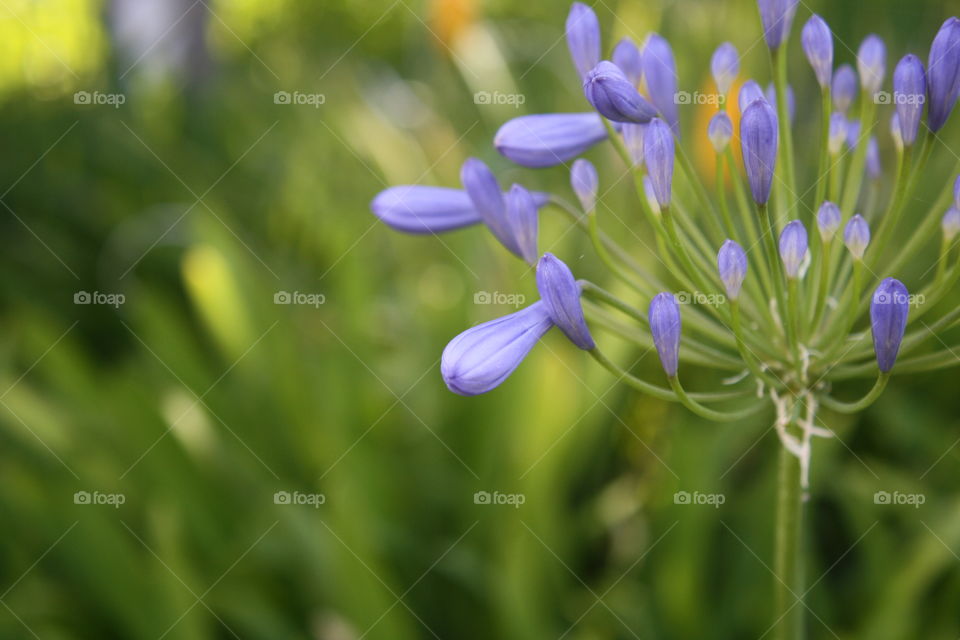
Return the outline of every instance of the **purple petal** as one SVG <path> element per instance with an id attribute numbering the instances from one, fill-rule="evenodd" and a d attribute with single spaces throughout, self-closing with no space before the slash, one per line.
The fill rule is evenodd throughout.
<path id="1" fill-rule="evenodd" d="M 787 224 L 782 231 L 779 240 L 779 249 L 787 277 L 792 278 L 798 277 L 801 265 L 808 251 L 808 239 L 806 229 L 798 219 Z"/>
<path id="2" fill-rule="evenodd" d="M 862 259 L 870 241 L 871 235 L 869 225 L 861 215 L 857 214 L 850 219 L 844 229 L 844 243 L 856 259 Z"/>
<path id="3" fill-rule="evenodd" d="M 630 37 L 625 37 L 619 41 L 614 50 L 612 56 L 612 62 L 619 67 L 630 82 L 635 86 L 639 86 L 643 74 L 642 57 L 640 50 Z"/>
<path id="4" fill-rule="evenodd" d="M 743 159 L 753 198 L 759 204 L 766 204 L 769 199 L 777 156 L 778 140 L 777 117 L 771 105 L 764 100 L 755 100 L 743 113 L 740 124 L 740 134 Z"/>
<path id="5" fill-rule="evenodd" d="M 508 230 L 512 242 L 517 248 L 516 255 L 532 265 L 536 262 L 538 254 L 538 218 L 536 204 L 531 193 L 520 185 L 514 184 L 505 197 Z"/>
<path id="6" fill-rule="evenodd" d="M 663 292 L 655 296 L 651 301 L 648 312 L 648 319 L 650 331 L 662 365 L 667 375 L 672 378 L 678 372 L 679 346 L 681 331 L 681 320 L 678 303 L 672 293 Z"/>
<path id="7" fill-rule="evenodd" d="M 608 61 L 602 61 L 586 75 L 582 88 L 589 103 L 603 116 L 615 122 L 624 122 L 647 123 L 657 112 L 639 93 L 637 89 L 627 78 L 619 67 Z"/>
<path id="8" fill-rule="evenodd" d="M 858 81 L 856 73 L 852 67 L 848 64 L 842 64 L 834 73 L 832 85 L 832 99 L 837 110 L 845 114 L 856 96 L 858 85 Z"/>
<path id="9" fill-rule="evenodd" d="M 580 301 L 580 289 L 567 265 L 550 253 L 545 253 L 537 265 L 536 277 L 538 290 L 552 320 L 577 347 L 586 350 L 594 349 L 595 344 L 586 324 Z"/>
<path id="10" fill-rule="evenodd" d="M 594 145 L 606 139 L 607 133 L 600 115 L 590 112 L 528 115 L 515 118 L 502 125 L 494 138 L 494 145 L 501 154 L 519 165 L 531 168 L 542 168 L 564 163 L 576 157 Z"/>
<path id="11" fill-rule="evenodd" d="M 893 77 L 893 93 L 894 103 L 899 120 L 901 138 L 906 146 L 912 145 L 916 139 L 926 99 L 926 82 L 924 66 L 917 56 L 908 54 L 899 61 L 895 69 Z"/>
<path id="12" fill-rule="evenodd" d="M 802 47 L 810 64 L 813 69 L 818 82 L 821 88 L 829 88 L 832 77 L 833 51 L 833 38 L 829 27 L 819 15 L 814 14 L 806 23 L 801 34 Z"/>
<path id="13" fill-rule="evenodd" d="M 728 239 L 721 247 L 717 256 L 717 261 L 719 274 L 729 298 L 734 300 L 738 298 L 747 273 L 748 265 L 746 253 L 738 243 Z"/>
<path id="14" fill-rule="evenodd" d="M 581 78 L 585 78 L 586 74 L 597 65 L 601 57 L 601 39 L 599 22 L 596 15 L 592 9 L 586 5 L 579 2 L 573 2 L 566 21 L 566 38 L 568 47 L 575 66 Z"/>
<path id="15" fill-rule="evenodd" d="M 960 94 L 960 20 L 956 17 L 951 17 L 943 23 L 932 43 L 928 59 L 927 80 L 930 100 L 928 118 L 930 128 L 935 132 L 939 131 L 945 124 Z"/>
<path id="16" fill-rule="evenodd" d="M 741 87 L 738 94 L 738 106 L 742 115 L 745 110 L 756 100 L 762 100 L 766 101 L 766 97 L 759 84 L 752 80 L 747 80 Z"/>
<path id="17" fill-rule="evenodd" d="M 592 163 L 585 159 L 579 158 L 573 164 L 571 170 L 571 186 L 578 198 L 584 211 L 589 213 L 595 209 L 598 190 L 599 180 L 596 169 Z"/>
<path id="18" fill-rule="evenodd" d="M 671 202 L 672 181 L 675 157 L 674 140 L 673 133 L 668 125 L 662 119 L 654 118 L 647 127 L 644 138 L 644 159 L 657 201 L 661 209 L 669 206 Z"/>
<path id="19" fill-rule="evenodd" d="M 725 96 L 729 91 L 739 72 L 739 53 L 733 44 L 725 42 L 716 49 L 711 59 L 711 72 L 715 82 L 719 94 Z"/>
<path id="20" fill-rule="evenodd" d="M 874 94 L 878 92 L 882 85 L 886 69 L 885 65 L 886 53 L 885 46 L 881 38 L 875 35 L 869 35 L 862 43 L 858 51 L 857 60 L 857 67 L 860 77 L 862 88 L 869 94 Z"/>
<path id="21" fill-rule="evenodd" d="M 652 102 L 655 107 L 665 119 L 675 133 L 679 133 L 679 121 L 677 100 L 678 78 L 676 65 L 671 46 L 665 38 L 653 32 L 648 38 L 643 51 L 644 80 Z"/>
<path id="22" fill-rule="evenodd" d="M 789 34 L 796 9 L 799 0 L 758 0 L 764 37 L 770 50 L 777 50 Z"/>
<path id="23" fill-rule="evenodd" d="M 909 310 L 909 293 L 905 286 L 899 281 L 893 278 L 887 278 L 881 282 L 874 293 L 870 307 L 871 327 L 876 357 L 880 371 L 886 373 L 890 371 L 895 364 L 906 326 Z"/>

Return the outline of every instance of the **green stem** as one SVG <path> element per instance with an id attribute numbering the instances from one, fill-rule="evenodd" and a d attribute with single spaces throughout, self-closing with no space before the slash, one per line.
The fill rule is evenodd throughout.
<path id="1" fill-rule="evenodd" d="M 792 135 L 789 117 L 789 106 L 787 96 L 787 66 L 786 43 L 784 42 L 779 48 L 771 52 L 774 69 L 774 82 L 777 98 L 777 107 L 780 138 L 782 142 L 780 148 L 780 159 L 785 177 L 784 183 L 787 192 L 782 203 L 786 211 L 791 208 L 785 204 L 790 200 L 797 198 L 796 181 L 794 163 L 794 153 Z"/>
<path id="2" fill-rule="evenodd" d="M 886 386 L 890 376 L 890 372 L 880 372 L 873 388 L 863 397 L 859 400 L 852 402 L 844 402 L 838 401 L 826 395 L 822 396 L 821 401 L 823 405 L 837 412 L 850 414 L 859 412 L 865 409 L 875 402 L 882 393 Z"/>
<path id="3" fill-rule="evenodd" d="M 803 635 L 803 616 L 804 606 L 796 601 L 802 598 L 801 558 L 802 502 L 801 477 L 799 459 L 781 445 L 779 453 L 775 541 L 774 617 L 777 621 L 774 636 L 777 640 L 800 640 Z"/>
<path id="4" fill-rule="evenodd" d="M 740 411 L 732 411 L 728 412 L 713 410 L 700 404 L 684 390 L 679 381 L 678 376 L 675 375 L 668 378 L 670 385 L 680 402 L 687 408 L 694 413 L 708 420 L 719 422 L 733 422 L 742 420 L 762 410 L 766 406 L 763 402 L 758 402 Z"/>
<path id="5" fill-rule="evenodd" d="M 829 86 L 822 90 L 821 117 L 820 155 L 815 194 L 814 211 L 821 205 L 825 198 L 828 175 L 830 171 L 829 138 L 830 120 L 832 107 L 831 102 L 831 90 Z"/>
<path id="6" fill-rule="evenodd" d="M 865 91 L 861 94 L 860 117 L 860 136 L 847 175 L 847 179 L 843 193 L 841 208 L 844 218 L 851 216 L 856 205 L 862 184 L 869 138 L 875 124 L 874 119 L 876 108 L 873 95 Z"/>

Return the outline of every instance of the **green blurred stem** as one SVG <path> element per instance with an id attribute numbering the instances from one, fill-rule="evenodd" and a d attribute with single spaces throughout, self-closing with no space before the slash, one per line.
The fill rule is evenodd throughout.
<path id="1" fill-rule="evenodd" d="M 608 135 L 610 141 L 627 166 L 632 168 L 634 165 L 632 158 L 623 141 L 610 122 L 605 117 L 600 116 Z"/>
<path id="2" fill-rule="evenodd" d="M 910 172 L 913 155 L 913 146 L 905 148 L 898 161 L 898 172 L 894 192 L 888 209 L 881 219 L 871 247 L 871 264 L 877 264 L 883 253 L 902 212 L 903 204 L 910 182 Z"/>
<path id="3" fill-rule="evenodd" d="M 811 335 L 815 333 L 818 326 L 823 316 L 829 284 L 831 257 L 834 237 L 832 237 L 821 243 L 821 249 L 819 282 L 813 318 L 810 329 Z"/>
<path id="4" fill-rule="evenodd" d="M 786 40 L 777 49 L 771 52 L 772 62 L 774 69 L 774 82 L 777 98 L 777 107 L 779 126 L 779 132 L 782 143 L 780 147 L 780 160 L 784 175 L 787 193 L 782 204 L 786 210 L 791 210 L 786 201 L 797 198 L 793 143 L 789 117 L 789 105 L 787 97 L 787 67 Z"/>
<path id="5" fill-rule="evenodd" d="M 777 233 L 767 205 L 758 203 L 757 208 L 763 232 L 768 264 L 774 283 L 774 290 L 778 307 L 778 312 L 782 319 L 788 345 L 791 353 L 796 352 L 796 337 L 792 330 L 792 322 L 789 317 L 784 288 L 784 276 L 776 244 Z"/>
<path id="6" fill-rule="evenodd" d="M 719 222 L 716 208 L 710 198 L 706 189 L 682 147 L 677 139 L 677 151 L 676 156 L 682 173 L 693 189 L 703 209 L 703 214 L 711 231 L 714 235 L 714 241 L 722 241 L 724 234 Z"/>
<path id="7" fill-rule="evenodd" d="M 732 323 L 738 349 L 742 358 L 753 375 L 761 380 L 769 386 L 776 388 L 782 386 L 779 382 L 765 372 L 760 362 L 750 350 L 745 345 L 743 338 L 739 300 L 731 300 Z"/>
<path id="8" fill-rule="evenodd" d="M 951 247 L 951 242 L 946 236 L 942 236 L 941 243 L 934 282 L 934 286 L 939 286 L 943 281 L 948 264 Z"/>
<path id="9" fill-rule="evenodd" d="M 890 376 L 890 372 L 880 372 L 872 389 L 863 397 L 859 400 L 852 402 L 842 402 L 834 399 L 827 395 L 821 396 L 821 401 L 823 405 L 837 412 L 850 414 L 859 412 L 865 409 L 874 403 L 884 391 Z"/>
<path id="10" fill-rule="evenodd" d="M 815 198 L 813 209 L 815 213 L 826 197 L 827 186 L 830 170 L 829 139 L 830 122 L 832 106 L 831 99 L 831 88 L 828 86 L 822 89 L 821 116 L 820 157 L 816 183 Z"/>
<path id="11" fill-rule="evenodd" d="M 729 207 L 727 202 L 725 184 L 724 157 L 718 154 L 716 158 L 716 174 L 715 183 L 716 189 L 727 237 L 741 243 L 744 241 L 739 236 L 730 213 Z"/>
<path id="12" fill-rule="evenodd" d="M 799 461 L 785 446 L 780 446 L 779 457 L 775 534 L 774 599 L 775 639 L 780 640 L 800 640 L 803 636 L 803 603 L 796 601 L 803 597 L 801 558 L 802 506 L 801 472 Z"/>
<path id="13" fill-rule="evenodd" d="M 797 277 L 788 277 L 787 282 L 788 289 L 787 296 L 788 308 L 787 306 L 786 320 L 788 328 L 788 335 L 793 335 L 793 340 L 789 342 L 793 358 L 799 369 L 801 360 L 798 342 L 799 312 L 799 289 Z"/>
<path id="14" fill-rule="evenodd" d="M 762 410 L 766 405 L 762 402 L 758 402 L 740 411 L 732 411 L 728 412 L 713 410 L 700 404 L 684 390 L 680 383 L 677 375 L 667 377 L 670 385 L 677 397 L 678 401 L 691 411 L 696 414 L 706 419 L 717 422 L 733 422 L 742 420 Z"/>
<path id="15" fill-rule="evenodd" d="M 868 143 L 871 133 L 875 125 L 874 119 L 876 110 L 876 105 L 872 94 L 864 90 L 861 94 L 860 115 L 860 134 L 847 176 L 847 180 L 844 187 L 841 210 L 845 219 L 851 216 L 856 205 L 862 184 Z"/>
<path id="16" fill-rule="evenodd" d="M 593 245 L 596 252 L 602 261 L 612 273 L 632 288 L 641 293 L 645 293 L 642 288 L 637 285 L 636 280 L 624 271 L 621 265 L 614 260 L 607 250 L 600 238 L 599 234 L 596 211 L 594 209 L 587 214 L 589 229 L 589 234 Z"/>

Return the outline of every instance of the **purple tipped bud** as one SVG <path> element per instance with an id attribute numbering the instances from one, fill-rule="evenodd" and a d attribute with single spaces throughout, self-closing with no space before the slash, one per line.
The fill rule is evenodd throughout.
<path id="1" fill-rule="evenodd" d="M 537 218 L 535 206 L 531 194 L 518 185 L 514 185 L 507 197 L 503 196 L 495 176 L 483 162 L 474 158 L 469 158 L 464 164 L 461 170 L 461 180 L 475 207 L 483 220 L 500 242 L 511 252 L 532 264 L 536 259 Z"/>
<path id="2" fill-rule="evenodd" d="M 644 154 L 647 171 L 658 203 L 661 208 L 669 207 L 671 200 L 671 194 L 674 163 L 674 141 L 673 134 L 669 126 L 662 120 L 658 118 L 653 118 L 647 128 L 644 139 Z"/>
<path id="3" fill-rule="evenodd" d="M 788 37 L 799 0 L 758 0 L 759 7 L 764 35 L 768 47 L 772 50 L 778 49 L 784 40 Z"/>
<path id="4" fill-rule="evenodd" d="M 941 226 L 944 237 L 948 242 L 954 239 L 960 231 L 960 208 L 952 207 L 943 215 Z"/>
<path id="5" fill-rule="evenodd" d="M 882 85 L 885 73 L 886 50 L 883 42 L 877 35 L 869 35 L 862 43 L 858 51 L 857 60 L 857 67 L 863 90 L 870 95 L 877 93 Z"/>
<path id="6" fill-rule="evenodd" d="M 648 175 L 644 175 L 643 179 L 644 195 L 650 207 L 654 214 L 659 215 L 661 212 L 660 206 L 655 193 L 652 181 Z"/>
<path id="7" fill-rule="evenodd" d="M 580 289 L 567 265 L 550 253 L 545 253 L 537 264 L 536 277 L 538 291 L 551 319 L 575 345 L 584 350 L 594 349 L 595 345 L 586 324 L 580 301 Z"/>
<path id="8" fill-rule="evenodd" d="M 857 74 L 849 64 L 843 64 L 837 68 L 834 74 L 832 86 L 832 99 L 837 110 L 842 113 L 846 113 L 856 96 L 858 84 Z"/>
<path id="9" fill-rule="evenodd" d="M 475 158 L 468 158 L 461 167 L 461 181 L 481 217 L 499 239 L 508 236 L 504 223 L 506 216 L 505 202 L 497 179 L 486 164 Z"/>
<path id="10" fill-rule="evenodd" d="M 736 300 L 739 296 L 747 271 L 748 266 L 746 254 L 740 245 L 728 238 L 721 247 L 717 256 L 717 261 L 720 278 L 724 285 L 728 297 L 732 300 Z"/>
<path id="11" fill-rule="evenodd" d="M 900 281 L 893 278 L 887 278 L 882 281 L 874 293 L 870 308 L 871 327 L 878 366 L 881 372 L 888 373 L 894 366 L 905 331 L 909 309 L 909 294 L 906 288 Z"/>
<path id="12" fill-rule="evenodd" d="M 538 254 L 538 221 L 537 210 L 534 199 L 529 191 L 520 185 L 514 184 L 504 198 L 506 209 L 506 216 L 505 225 L 508 231 L 509 242 L 501 240 L 506 247 L 529 264 L 535 264 Z"/>
<path id="13" fill-rule="evenodd" d="M 592 9 L 586 5 L 579 2 L 573 2 L 566 21 L 566 40 L 574 64 L 582 80 L 584 80 L 588 72 L 594 68 L 601 60 L 601 39 L 599 22 L 596 15 Z"/>
<path id="14" fill-rule="evenodd" d="M 899 117 L 895 111 L 891 117 L 890 126 L 891 137 L 892 137 L 894 144 L 898 151 L 902 151 L 904 148 L 904 142 L 902 136 Z"/>
<path id="15" fill-rule="evenodd" d="M 859 119 L 849 119 L 846 123 L 846 144 L 851 149 L 855 149 L 859 141 L 861 127 Z"/>
<path id="16" fill-rule="evenodd" d="M 476 326 L 455 337 L 444 349 L 441 360 L 441 374 L 449 389 L 458 395 L 470 396 L 486 393 L 501 384 L 518 366 L 537 342 L 554 324 L 544 302 L 538 301 L 532 305 L 514 313 Z"/>
<path id="17" fill-rule="evenodd" d="M 813 14 L 802 29 L 801 38 L 803 49 L 821 88 L 825 89 L 829 87 L 832 79 L 833 51 L 833 40 L 831 30 L 824 20 L 819 15 Z"/>
<path id="18" fill-rule="evenodd" d="M 893 75 L 893 100 L 899 120 L 901 138 L 905 146 L 911 146 L 915 142 L 926 99 L 926 86 L 925 71 L 922 63 L 916 56 L 909 54 L 901 59 L 897 65 Z"/>
<path id="19" fill-rule="evenodd" d="M 641 96 L 636 88 L 616 65 L 608 61 L 601 61 L 596 67 L 587 73 L 583 85 L 585 96 L 590 103 L 601 115 L 615 122 L 631 122 L 646 123 L 656 115 L 656 109 Z"/>
<path id="20" fill-rule="evenodd" d="M 585 113 L 566 113 L 527 115 L 512 119 L 501 126 L 494 139 L 494 145 L 501 154 L 519 165 L 531 168 L 551 167 L 575 158 L 594 145 L 608 137 L 602 119 L 597 113 Z"/>
<path id="21" fill-rule="evenodd" d="M 798 219 L 787 224 L 781 232 L 779 240 L 779 250 L 787 278 L 794 278 L 798 277 L 800 269 L 808 250 L 808 238 L 806 229 Z"/>
<path id="22" fill-rule="evenodd" d="M 733 125 L 728 115 L 723 111 L 718 111 L 712 118 L 708 126 L 708 137 L 717 153 L 721 153 L 726 149 L 733 134 Z"/>
<path id="23" fill-rule="evenodd" d="M 582 158 L 576 160 L 572 166 L 571 171 L 571 185 L 573 190 L 577 196 L 585 212 L 592 212 L 595 208 L 598 189 L 598 174 L 593 164 L 587 160 Z"/>
<path id="24" fill-rule="evenodd" d="M 647 40 L 642 54 L 643 66 L 643 77 L 651 100 L 653 104 L 675 133 L 679 134 L 678 102 L 676 97 L 678 86 L 678 76 L 672 48 L 666 39 L 655 33 L 651 33 Z"/>
<path id="25" fill-rule="evenodd" d="M 644 152 L 643 141 L 647 126 L 643 124 L 624 123 L 621 128 L 621 132 L 623 140 L 634 166 L 639 167 L 643 166 L 644 159 L 643 156 Z"/>
<path id="26" fill-rule="evenodd" d="M 848 222 L 844 230 L 844 242 L 847 247 L 856 260 L 861 260 L 870 241 L 871 235 L 869 225 L 861 215 L 857 214 L 852 217 Z"/>
<path id="27" fill-rule="evenodd" d="M 739 72 L 739 53 L 733 44 L 725 42 L 716 49 L 711 60 L 711 71 L 719 94 L 725 96 L 729 91 Z"/>
<path id="28" fill-rule="evenodd" d="M 848 125 L 846 118 L 841 112 L 834 112 L 831 116 L 829 126 L 828 150 L 831 155 L 837 155 L 841 150 L 845 141 L 847 141 Z"/>
<path id="29" fill-rule="evenodd" d="M 679 346 L 681 331 L 681 321 L 679 307 L 674 295 L 670 293 L 664 292 L 655 296 L 649 305 L 648 318 L 651 334 L 662 365 L 668 377 L 673 377 L 677 374 L 679 354 Z"/>
<path id="30" fill-rule="evenodd" d="M 741 115 L 755 100 L 766 100 L 766 96 L 760 86 L 754 80 L 749 80 L 740 87 L 738 98 L 738 105 Z"/>
<path id="31" fill-rule="evenodd" d="M 757 204 L 765 205 L 769 199 L 777 156 L 778 139 L 777 118 L 773 108 L 764 100 L 755 100 L 743 113 L 740 124 L 741 151 L 753 198 Z"/>
<path id="32" fill-rule="evenodd" d="M 841 213 L 839 207 L 831 201 L 825 201 L 820 207 L 817 213 L 817 221 L 818 227 L 821 237 L 825 242 L 831 240 L 839 229 L 841 222 Z"/>
<path id="33" fill-rule="evenodd" d="M 796 103 L 792 86 L 787 85 L 786 89 L 788 118 L 790 123 L 792 124 L 795 118 Z M 778 107 L 777 100 L 776 89 L 774 83 L 769 83 L 764 94 L 766 99 L 776 111 Z"/>
<path id="34" fill-rule="evenodd" d="M 623 72 L 626 77 L 634 86 L 638 86 L 641 80 L 643 71 L 642 64 L 642 58 L 640 50 L 630 37 L 625 37 L 619 41 L 614 50 L 612 56 L 612 60 Z"/>
<path id="35" fill-rule="evenodd" d="M 960 209 L 960 176 L 959 174 L 954 183 L 954 201 L 957 208 Z"/>
<path id="36" fill-rule="evenodd" d="M 875 180 L 881 177 L 882 173 L 882 165 L 880 157 L 879 146 L 876 137 L 871 136 L 867 143 L 866 162 L 866 171 L 869 178 Z"/>
<path id="37" fill-rule="evenodd" d="M 933 41 L 928 58 L 927 81 L 930 101 L 928 115 L 928 123 L 931 130 L 937 132 L 944 126 L 960 94 L 960 20 L 956 17 L 951 17 L 944 22 Z"/>

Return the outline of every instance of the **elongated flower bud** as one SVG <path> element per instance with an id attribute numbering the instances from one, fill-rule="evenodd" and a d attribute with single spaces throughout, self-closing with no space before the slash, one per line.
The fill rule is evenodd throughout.
<path id="1" fill-rule="evenodd" d="M 927 80 L 929 95 L 928 123 L 931 130 L 936 133 L 944 126 L 960 94 L 960 20 L 956 17 L 951 17 L 943 23 L 932 43 L 928 59 Z"/>
<path id="2" fill-rule="evenodd" d="M 851 150 L 855 149 L 859 142 L 861 128 L 859 119 L 848 119 L 846 122 L 846 144 Z"/>
<path id="3" fill-rule="evenodd" d="M 852 217 L 848 222 L 844 230 L 844 243 L 857 261 L 862 259 L 869 244 L 871 236 L 869 225 L 861 215 L 857 214 Z"/>
<path id="4" fill-rule="evenodd" d="M 639 86 L 643 73 L 642 58 L 640 50 L 630 37 L 625 37 L 619 41 L 614 50 L 612 56 L 612 62 L 619 67 L 630 82 L 635 86 Z"/>
<path id="5" fill-rule="evenodd" d="M 635 167 L 641 167 L 644 162 L 644 151 L 643 140 L 648 125 L 631 123 L 624 123 L 621 128 L 622 137 L 626 148 Z"/>
<path id="6" fill-rule="evenodd" d="M 954 202 L 957 208 L 960 209 L 960 175 L 958 175 L 954 183 L 954 192 L 953 190 L 954 198 Z"/>
<path id="7" fill-rule="evenodd" d="M 831 115 L 829 127 L 828 150 L 830 154 L 834 156 L 838 154 L 847 140 L 848 128 L 848 124 L 845 116 L 839 112 L 835 112 Z"/>
<path id="8" fill-rule="evenodd" d="M 590 103 L 601 115 L 615 122 L 631 122 L 646 123 L 656 115 L 656 109 L 641 96 L 636 88 L 616 65 L 608 61 L 601 61 L 596 67 L 587 73 L 583 85 L 585 96 Z"/>
<path id="9" fill-rule="evenodd" d="M 764 206 L 769 199 L 777 156 L 778 139 L 777 118 L 773 108 L 764 100 L 755 100 L 743 113 L 740 123 L 740 132 L 742 156 L 752 195 L 756 203 Z"/>
<path id="10" fill-rule="evenodd" d="M 577 347 L 586 350 L 594 349 L 595 345 L 586 323 L 580 301 L 580 289 L 567 265 L 550 253 L 545 253 L 537 264 L 536 276 L 537 286 L 542 300 L 552 320 Z"/>
<path id="11" fill-rule="evenodd" d="M 832 97 L 836 110 L 842 113 L 846 113 L 856 96 L 858 84 L 857 74 L 849 64 L 843 64 L 838 67 L 834 73 L 832 88 Z"/>
<path id="12" fill-rule="evenodd" d="M 875 35 L 869 35 L 862 43 L 858 51 L 857 60 L 857 67 L 863 89 L 869 96 L 878 92 L 882 85 L 886 69 L 885 65 L 886 53 L 885 46 L 881 38 Z"/>
<path id="13" fill-rule="evenodd" d="M 514 313 L 476 326 L 455 337 L 444 349 L 441 360 L 441 374 L 448 388 L 459 395 L 470 396 L 486 393 L 501 384 L 518 366 L 537 342 L 554 324 L 544 302 L 539 301 Z"/>
<path id="14" fill-rule="evenodd" d="M 798 277 L 801 266 L 808 250 L 808 237 L 806 229 L 798 219 L 787 224 L 782 231 L 779 240 L 779 249 L 787 278 L 794 278 Z"/>
<path id="15" fill-rule="evenodd" d="M 708 126 L 708 137 L 715 150 L 718 154 L 722 153 L 726 149 L 733 134 L 733 125 L 728 115 L 723 111 L 718 111 L 711 119 Z"/>
<path id="16" fill-rule="evenodd" d="M 746 254 L 740 245 L 728 238 L 721 247 L 717 255 L 718 271 L 728 297 L 732 300 L 737 300 L 747 273 L 748 265 Z"/>
<path id="17" fill-rule="evenodd" d="M 582 158 L 576 160 L 572 166 L 571 171 L 571 185 L 581 204 L 585 212 L 590 212 L 595 210 L 599 179 L 597 172 L 593 164 L 587 160 Z"/>
<path id="18" fill-rule="evenodd" d="M 739 72 L 739 54 L 735 46 L 729 42 L 725 42 L 716 49 L 711 59 L 711 72 L 717 88 L 718 93 L 722 96 L 726 96 L 729 91 Z"/>
<path id="19" fill-rule="evenodd" d="M 875 136 L 871 136 L 867 143 L 866 162 L 866 172 L 869 178 L 875 180 L 880 178 L 882 174 L 882 167 L 878 143 Z"/>
<path id="20" fill-rule="evenodd" d="M 648 316 L 650 331 L 662 365 L 668 377 L 676 376 L 678 368 L 679 346 L 681 331 L 681 319 L 678 304 L 673 294 L 664 292 L 655 296 L 649 305 Z"/>
<path id="21" fill-rule="evenodd" d="M 772 50 L 778 49 L 784 40 L 788 37 L 799 0 L 758 0 L 759 7 L 764 35 L 768 47 Z"/>
<path id="22" fill-rule="evenodd" d="M 804 52 L 816 76 L 818 83 L 822 89 L 829 88 L 832 79 L 833 51 L 833 38 L 830 28 L 819 15 L 813 14 L 804 26 L 801 35 L 801 40 Z"/>
<path id="23" fill-rule="evenodd" d="M 672 181 L 674 165 L 674 138 L 670 127 L 662 120 L 658 118 L 653 118 L 647 128 L 644 139 L 644 154 L 647 171 L 658 203 L 661 208 L 669 207 L 671 200 Z"/>
<path id="24" fill-rule="evenodd" d="M 841 213 L 839 207 L 831 201 L 824 201 L 817 212 L 817 219 L 818 229 L 822 239 L 826 242 L 832 239 L 840 227 L 841 221 Z"/>
<path id="25" fill-rule="evenodd" d="M 759 84 L 752 80 L 747 80 L 741 87 L 738 94 L 738 105 L 741 115 L 755 100 L 767 100 L 765 95 Z"/>
<path id="26" fill-rule="evenodd" d="M 785 90 L 787 98 L 787 109 L 789 122 L 792 124 L 795 118 L 796 106 L 795 98 L 792 86 L 787 85 Z M 765 97 L 776 112 L 778 107 L 776 89 L 774 83 L 769 83 L 765 91 Z"/>
<path id="27" fill-rule="evenodd" d="M 501 126 L 494 139 L 494 147 L 504 156 L 523 167 L 536 168 L 549 167 L 564 163 L 578 156 L 594 145 L 607 138 L 607 131 L 600 116 L 596 112 L 525 115 L 512 119 Z"/>
<path id="28" fill-rule="evenodd" d="M 504 241 L 505 246 L 529 264 L 535 264 L 538 254 L 538 220 L 537 211 L 533 197 L 528 190 L 518 184 L 514 184 L 504 198 L 506 209 L 506 216 L 505 225 L 508 230 L 510 242 L 516 247 L 512 248 Z"/>
<path id="29" fill-rule="evenodd" d="M 890 126 L 891 136 L 893 140 L 894 144 L 898 151 L 903 151 L 904 147 L 904 142 L 901 131 L 899 115 L 895 111 L 891 117 Z"/>
<path id="30" fill-rule="evenodd" d="M 586 5 L 579 2 L 573 2 L 566 21 L 566 40 L 574 64 L 582 80 L 586 77 L 587 73 L 599 64 L 601 57 L 601 39 L 599 22 L 596 15 L 592 9 Z"/>
<path id="31" fill-rule="evenodd" d="M 645 198 L 651 209 L 655 215 L 660 215 L 661 211 L 659 203 L 656 196 L 652 182 L 649 175 L 643 175 L 643 185 Z"/>
<path id="32" fill-rule="evenodd" d="M 915 56 L 909 53 L 898 62 L 893 75 L 893 100 L 899 120 L 901 138 L 905 146 L 912 146 L 916 139 L 926 99 L 926 85 L 925 72 L 922 62 Z"/>
<path id="33" fill-rule="evenodd" d="M 672 49 L 667 40 L 658 34 L 652 32 L 647 39 L 642 54 L 644 80 L 652 103 L 667 122 L 675 134 L 679 134 L 678 102 L 676 97 L 678 86 L 678 77 L 676 65 Z"/>
<path id="34" fill-rule="evenodd" d="M 510 198 L 504 198 L 496 178 L 487 166 L 480 160 L 470 157 L 464 164 L 461 170 L 461 180 L 473 203 L 483 220 L 497 238 L 508 250 L 531 263 L 536 260 L 537 215 L 532 199 L 527 191 L 518 185 L 512 190 Z M 508 199 L 512 202 L 508 211 L 507 203 Z"/>
<path id="35" fill-rule="evenodd" d="M 952 207 L 943 215 L 941 226 L 944 238 L 949 242 L 955 238 L 960 231 L 960 208 L 956 207 Z"/>
<path id="36" fill-rule="evenodd" d="M 878 366 L 881 372 L 888 373 L 894 366 L 905 331 L 909 310 L 909 297 L 908 290 L 900 281 L 893 278 L 885 278 L 874 292 L 870 308 L 871 328 Z"/>

